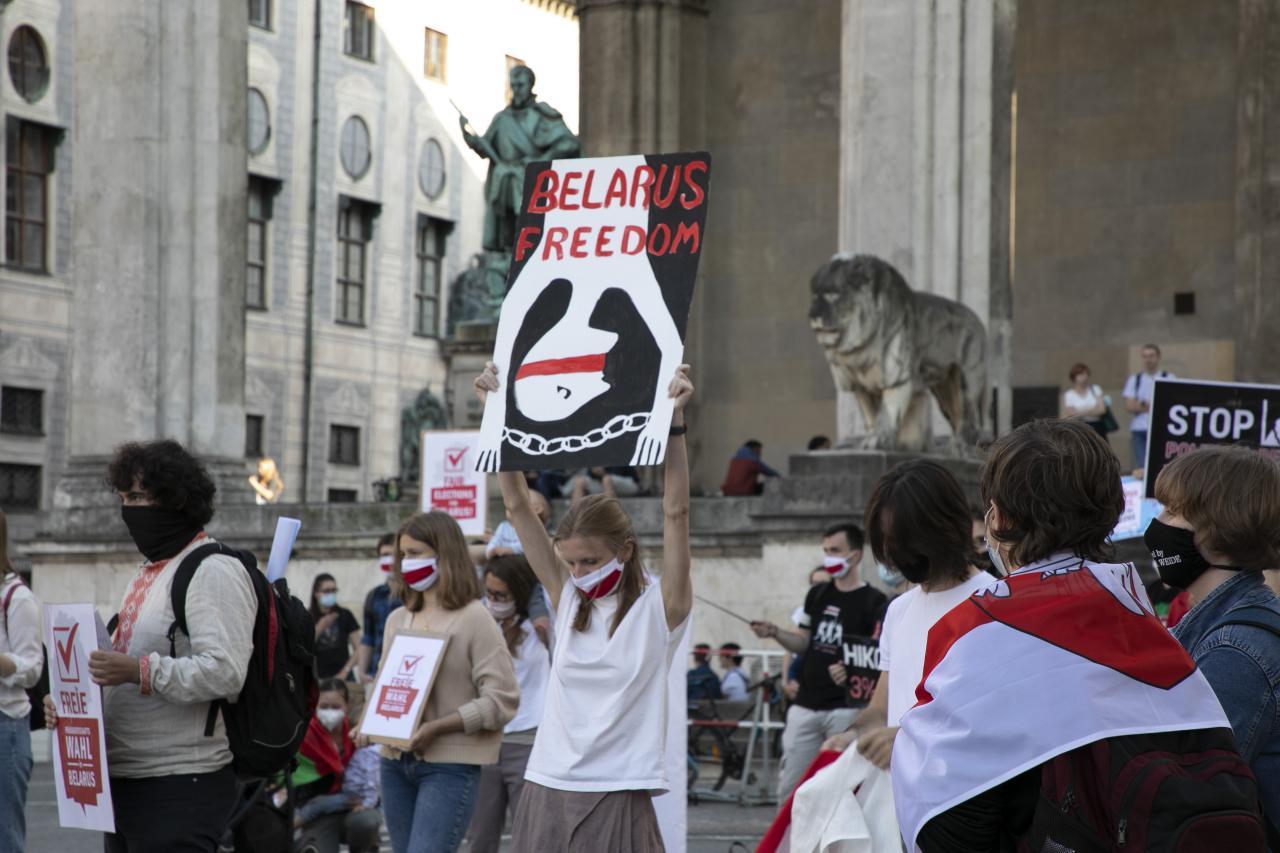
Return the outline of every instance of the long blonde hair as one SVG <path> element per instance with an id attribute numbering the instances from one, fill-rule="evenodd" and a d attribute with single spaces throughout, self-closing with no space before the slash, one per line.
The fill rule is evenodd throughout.
<path id="1" fill-rule="evenodd" d="M 400 566 L 404 558 L 400 542 L 401 536 L 406 535 L 431 547 L 437 553 L 437 570 L 441 575 L 436 587 L 441 605 L 448 610 L 457 610 L 482 597 L 481 584 L 471 560 L 466 542 L 456 521 L 444 512 L 415 513 L 403 522 L 396 535 L 393 585 L 406 609 L 412 612 L 421 610 L 425 602 L 425 593 L 413 589 L 404 581 Z"/>
<path id="2" fill-rule="evenodd" d="M 7 519 L 3 511 L 0 509 L 0 580 L 7 578 L 11 574 L 17 574 L 9 558 L 8 541 Z"/>
<path id="3" fill-rule="evenodd" d="M 618 593 L 620 601 L 608 633 L 611 637 L 626 614 L 643 592 L 647 583 L 639 554 L 638 543 L 630 520 L 617 499 L 603 495 L 592 495 L 584 498 L 568 512 L 559 525 L 553 541 L 559 543 L 575 535 L 602 539 L 616 555 L 630 544 L 632 552 L 624 564 Z M 581 600 L 572 626 L 574 630 L 583 631 L 589 627 L 595 600 L 575 589 Z"/>

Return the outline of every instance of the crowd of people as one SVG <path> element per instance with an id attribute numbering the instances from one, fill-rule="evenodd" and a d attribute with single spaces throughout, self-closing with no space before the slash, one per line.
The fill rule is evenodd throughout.
<path id="1" fill-rule="evenodd" d="M 821 564 L 806 571 L 807 592 L 786 626 L 758 619 L 751 630 L 788 653 L 779 686 L 787 704 L 777 791 L 784 801 L 825 772 L 823 754 L 854 753 L 892 780 L 895 813 L 867 818 L 893 821 L 907 848 L 925 851 L 1280 849 L 1280 602 L 1263 572 L 1280 568 L 1280 464 L 1245 448 L 1202 448 L 1169 462 L 1154 483 L 1162 511 L 1144 534 L 1161 587 L 1184 596 L 1185 613 L 1170 631 L 1133 565 L 1112 563 L 1109 536 L 1124 509 L 1120 464 L 1094 420 L 1109 408 L 1085 369 L 1073 372 L 1067 419 L 1029 422 L 996 440 L 986 452 L 976 508 L 948 467 L 926 458 L 901 463 L 876 482 L 860 522 L 831 525 L 820 536 Z M 253 791 L 259 810 L 285 821 L 286 850 L 370 851 L 384 825 L 395 853 L 498 849 L 508 823 L 514 851 L 656 851 L 664 848 L 652 797 L 668 788 L 664 751 L 670 670 L 683 644 L 693 599 L 683 407 L 693 390 L 683 367 L 669 386 L 676 414 L 664 469 L 662 573 L 646 571 L 630 520 L 618 500 L 621 471 L 587 471 L 550 485 L 572 502 L 552 533 L 545 478 L 507 471 L 497 476 L 507 517 L 479 558 L 444 512 L 415 513 L 375 543 L 381 582 L 367 593 L 360 617 L 338 604 L 340 588 L 330 573 L 315 576 L 305 603 L 313 631 L 317 700 L 293 762 Z M 174 441 L 121 446 L 107 473 L 142 563 L 128 584 L 106 648 L 91 653 L 87 668 L 103 694 L 116 831 L 104 839 L 107 851 L 212 851 L 247 794 L 219 705 L 240 696 L 251 662 L 258 605 L 251 570 L 226 549 L 209 551 L 215 488 L 202 463 Z M 43 669 L 41 605 L 9 565 L 5 522 L 0 514 L 0 765 L 15 769 L 0 775 L 0 853 L 24 849 L 24 805 L 31 772 L 30 717 L 57 726 L 56 703 L 30 700 Z M 422 718 L 405 749 L 373 742 L 360 731 L 361 708 L 396 636 L 407 631 L 449 636 Z M 767 687 L 746 670 L 740 644 L 694 645 L 687 697 L 745 702 Z M 204 555 L 186 590 L 185 630 L 178 631 L 171 586 L 185 558 Z M 1160 354 L 1124 394 L 1138 413 Z M 747 443 L 741 467 L 760 483 L 759 443 Z M 480 396 L 502 389 L 492 365 L 475 381 Z M 862 576 L 865 551 L 876 582 Z"/>

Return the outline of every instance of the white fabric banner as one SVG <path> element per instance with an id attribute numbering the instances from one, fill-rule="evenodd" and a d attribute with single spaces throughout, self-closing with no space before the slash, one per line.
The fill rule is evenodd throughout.
<path id="1" fill-rule="evenodd" d="M 668 679 L 668 711 L 666 747 L 666 766 L 669 788 L 667 793 L 654 798 L 653 803 L 667 853 L 685 853 L 687 845 L 688 818 L 687 813 L 687 681 L 686 676 L 689 638 L 692 634 L 692 614 L 683 628 L 684 635 L 674 653 Z"/>

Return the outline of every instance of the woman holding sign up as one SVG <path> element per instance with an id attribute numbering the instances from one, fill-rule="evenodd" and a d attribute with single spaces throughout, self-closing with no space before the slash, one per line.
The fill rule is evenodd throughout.
<path id="1" fill-rule="evenodd" d="M 408 752 L 385 745 L 382 749 L 382 798 L 387 827 L 395 853 L 446 853 L 459 847 L 474 809 L 482 765 L 494 764 L 499 757 L 503 728 L 517 711 L 518 689 L 509 653 L 497 624 L 481 601 L 481 587 L 457 521 L 441 511 L 411 515 L 397 532 L 394 574 L 402 604 L 387 617 L 378 683 L 397 635 L 402 632 L 425 632 L 449 637 L 427 699 L 425 717 L 413 734 Z"/>
<path id="2" fill-rule="evenodd" d="M 688 470 L 683 410 L 694 389 L 682 365 L 668 387 L 675 408 L 665 466 L 663 572 L 659 583 L 642 566 L 631 522 L 616 499 L 601 495 L 587 497 L 570 510 L 550 539 L 531 506 L 526 480 L 518 471 L 498 474 L 508 517 L 517 530 L 530 564 L 557 608 L 555 650 L 542 720 L 529 761 L 513 832 L 513 850 L 529 853 L 550 851 L 632 853 L 664 849 L 651 797 L 666 790 L 665 745 L 668 673 L 691 609 Z M 474 383 L 481 397 L 502 387 L 493 364 Z"/>

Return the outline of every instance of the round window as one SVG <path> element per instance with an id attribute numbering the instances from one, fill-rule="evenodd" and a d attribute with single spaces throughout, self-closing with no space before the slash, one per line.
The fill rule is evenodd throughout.
<path id="1" fill-rule="evenodd" d="M 265 150 L 269 141 L 271 131 L 269 109 L 266 99 L 262 92 L 255 88 L 250 88 L 248 94 L 248 115 L 247 142 L 249 153 L 258 154 Z"/>
<path id="2" fill-rule="evenodd" d="M 8 64 L 11 81 L 15 89 L 26 101 L 34 103 L 44 95 L 49 81 L 49 71 L 44 43 L 35 28 L 24 25 L 17 28 L 11 36 L 8 55 Z"/>
<path id="3" fill-rule="evenodd" d="M 343 168 L 352 179 L 360 179 L 367 171 L 371 162 L 370 137 L 367 125 L 359 116 L 350 116 L 342 128 L 340 148 L 340 157 Z"/>
<path id="4" fill-rule="evenodd" d="M 425 142 L 421 154 L 419 179 L 421 188 L 428 198 L 433 199 L 437 198 L 443 190 L 445 185 L 445 165 L 444 152 L 441 144 L 433 137 Z"/>

